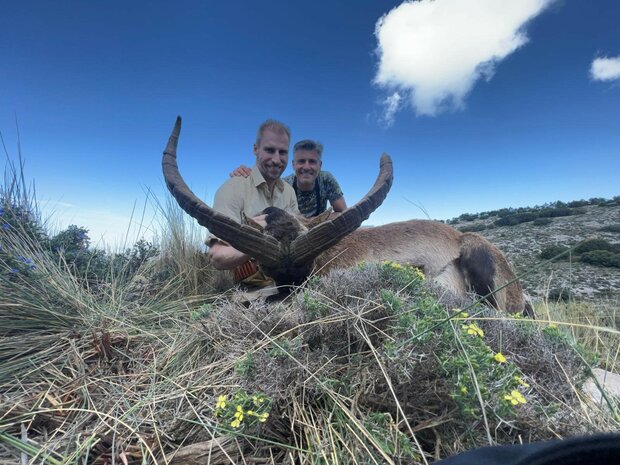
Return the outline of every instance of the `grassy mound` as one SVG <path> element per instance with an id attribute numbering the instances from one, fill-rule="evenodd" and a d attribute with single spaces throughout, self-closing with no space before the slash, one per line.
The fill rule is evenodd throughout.
<path id="1" fill-rule="evenodd" d="M 575 386 L 587 375 L 587 363 L 561 328 L 505 317 L 478 305 L 454 301 L 430 288 L 417 270 L 393 264 L 365 264 L 315 279 L 282 303 L 233 303 L 227 294 L 182 298 L 176 292 L 145 293 L 137 298 L 130 285 L 112 285 L 95 297 L 57 265 L 31 250 L 27 252 L 37 266 L 28 273 L 2 274 L 0 313 L 0 438 L 6 459 L 16 461 L 21 451 L 43 463 L 156 463 L 225 463 L 240 460 L 256 463 L 335 463 L 421 463 L 491 442 L 513 443 L 617 428 L 610 416 L 584 415 Z"/>

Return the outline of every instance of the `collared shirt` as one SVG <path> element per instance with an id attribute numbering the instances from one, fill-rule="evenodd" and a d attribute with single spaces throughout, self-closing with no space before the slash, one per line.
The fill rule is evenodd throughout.
<path id="1" fill-rule="evenodd" d="M 253 217 L 261 214 L 264 209 L 271 206 L 280 208 L 292 214 L 299 215 L 297 200 L 294 189 L 288 184 L 278 178 L 271 192 L 264 178 L 255 164 L 249 177 L 233 177 L 227 180 L 216 192 L 213 206 L 214 210 L 242 223 L 242 213 L 245 213 L 246 217 Z M 273 282 L 270 278 L 266 277 L 260 269 L 255 273 L 240 282 L 262 287 Z M 220 239 L 210 234 L 206 242 L 210 247 Z"/>
<path id="2" fill-rule="evenodd" d="M 261 214 L 264 209 L 270 206 L 278 207 L 292 214 L 299 214 L 296 195 L 292 187 L 278 178 L 276 182 L 272 193 L 265 180 L 255 164 L 248 178 L 242 177 L 233 177 L 227 180 L 218 190 L 215 195 L 213 207 L 214 210 L 242 223 L 242 211 L 248 218 Z"/>

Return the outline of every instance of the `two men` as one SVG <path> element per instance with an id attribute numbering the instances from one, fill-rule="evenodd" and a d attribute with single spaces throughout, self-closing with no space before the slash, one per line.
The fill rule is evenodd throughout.
<path id="1" fill-rule="evenodd" d="M 341 190 L 336 180 L 330 173 L 321 171 L 323 146 L 319 143 L 309 140 L 304 140 L 295 144 L 294 151 L 293 167 L 295 174 L 283 179 L 279 179 L 287 164 L 290 140 L 290 130 L 282 123 L 272 120 L 268 120 L 260 126 L 253 149 L 256 159 L 256 165 L 251 169 L 242 165 L 233 172 L 232 177 L 221 186 L 216 193 L 214 203 L 215 210 L 241 223 L 243 213 L 260 223 L 265 219 L 258 215 L 268 206 L 275 206 L 293 214 L 302 214 L 307 217 L 315 216 L 326 210 L 328 200 L 336 212 L 344 211 L 347 207 Z M 250 279 L 250 284 L 262 285 L 263 277 L 254 275 L 257 269 L 249 256 L 238 251 L 226 243 L 215 238 L 211 238 L 208 243 L 209 247 L 209 255 L 214 266 L 219 269 L 235 269 L 235 281 Z"/>
<path id="2" fill-rule="evenodd" d="M 294 188 L 296 194 L 299 210 L 302 215 L 308 218 L 319 215 L 327 210 L 327 201 L 329 201 L 334 212 L 343 212 L 347 207 L 340 186 L 332 174 L 321 170 L 323 146 L 320 142 L 309 140 L 303 140 L 296 143 L 294 147 L 294 157 L 292 163 L 294 174 L 282 178 Z M 245 165 L 241 165 L 230 174 L 231 177 L 239 176 L 248 177 L 252 170 Z"/>

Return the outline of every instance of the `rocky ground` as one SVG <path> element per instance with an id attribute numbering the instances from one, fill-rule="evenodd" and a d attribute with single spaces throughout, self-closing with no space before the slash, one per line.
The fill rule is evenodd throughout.
<path id="1" fill-rule="evenodd" d="M 532 222 L 511 226 L 505 226 L 482 230 L 478 232 L 500 248 L 511 262 L 522 279 L 526 292 L 534 298 L 542 298 L 550 294 L 555 295 L 562 289 L 570 292 L 574 298 L 595 299 L 605 297 L 620 299 L 620 269 L 595 266 L 567 259 L 545 264 L 539 257 L 541 250 L 550 245 L 573 245 L 585 239 L 602 238 L 611 243 L 620 243 L 620 233 L 601 231 L 604 226 L 620 224 L 620 205 L 608 206 L 593 206 L 580 207 L 586 212 L 579 215 L 553 218 L 551 224 L 536 226 Z M 468 227 L 481 224 L 490 225 L 499 217 L 493 216 L 485 219 L 470 221 L 460 221 L 452 226 L 457 228 Z"/>

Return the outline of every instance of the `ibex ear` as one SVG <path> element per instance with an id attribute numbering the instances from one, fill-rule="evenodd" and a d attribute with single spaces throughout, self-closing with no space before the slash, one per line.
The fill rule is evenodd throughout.
<path id="1" fill-rule="evenodd" d="M 329 207 L 326 211 L 314 217 L 302 219 L 302 223 L 309 229 L 311 229 L 316 226 L 328 220 L 333 211 Z"/>
<path id="2" fill-rule="evenodd" d="M 264 228 L 258 222 L 254 221 L 251 217 L 247 217 L 244 211 L 241 214 L 243 222 L 248 225 L 261 232 L 261 233 L 264 232 Z"/>

